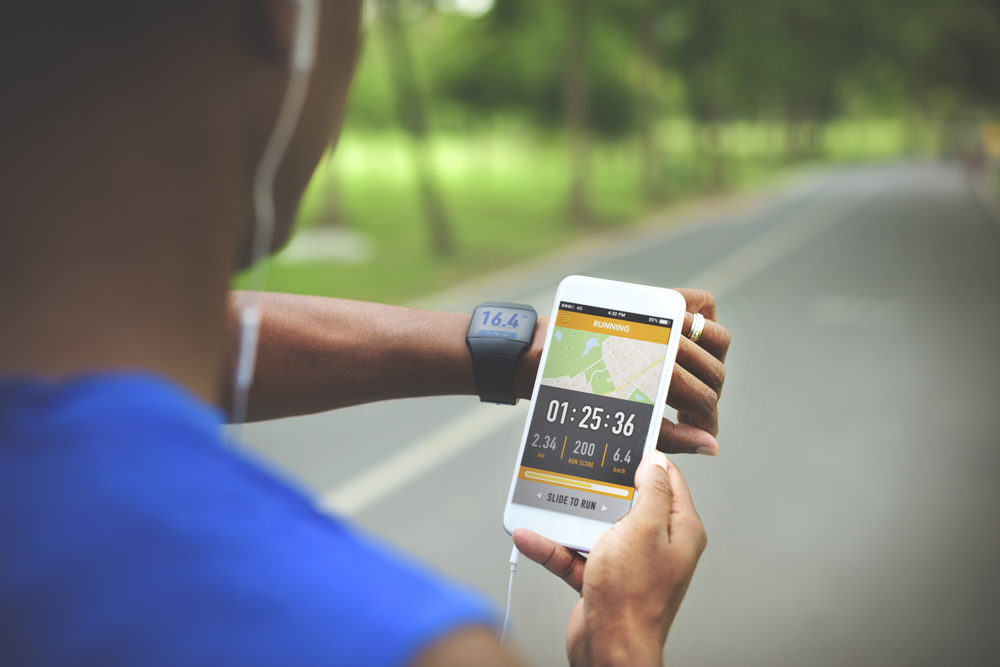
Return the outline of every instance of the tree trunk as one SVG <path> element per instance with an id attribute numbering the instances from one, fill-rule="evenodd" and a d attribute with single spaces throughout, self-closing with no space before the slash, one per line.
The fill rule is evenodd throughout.
<path id="1" fill-rule="evenodd" d="M 713 120 L 708 123 L 707 134 L 708 153 L 710 162 L 710 177 L 711 181 L 710 185 L 713 190 L 722 190 L 725 186 L 725 178 L 724 157 L 722 143 L 722 122 L 718 120 Z"/>
<path id="2" fill-rule="evenodd" d="M 329 151 L 322 166 L 323 171 L 322 175 L 325 181 L 325 185 L 320 194 L 319 218 L 317 226 L 333 227 L 342 225 L 343 217 L 340 199 L 340 180 L 332 165 L 333 157 L 333 152 Z"/>
<path id="3" fill-rule="evenodd" d="M 411 152 L 426 220 L 430 233 L 432 250 L 443 257 L 453 252 L 453 242 L 448 213 L 438 185 L 429 144 L 429 124 L 425 100 L 418 84 L 407 34 L 400 12 L 399 0 L 379 0 L 379 19 L 386 45 L 399 120 L 411 139 Z"/>
<path id="4" fill-rule="evenodd" d="M 820 156 L 822 152 L 821 137 L 821 129 L 818 121 L 811 119 L 807 123 L 807 128 L 809 148 L 809 153 L 811 158 L 816 158 Z"/>
<path id="5" fill-rule="evenodd" d="M 569 211 L 572 221 L 579 225 L 591 221 L 588 199 L 589 161 L 589 117 L 586 69 L 587 55 L 588 0 L 565 0 L 567 13 L 566 58 L 563 88 L 563 101 L 569 134 L 570 154 L 570 176 Z"/>
<path id="6" fill-rule="evenodd" d="M 640 21 L 638 29 L 638 40 L 640 52 L 640 72 L 638 89 L 642 190 L 648 201 L 657 202 L 664 198 L 664 184 L 661 179 L 660 158 L 655 134 L 656 116 L 654 89 L 656 69 L 656 45 L 654 31 L 655 0 L 645 0 L 640 15 Z"/>
<path id="7" fill-rule="evenodd" d="M 786 116 L 785 137 L 786 162 L 793 163 L 801 160 L 806 149 L 805 142 L 804 124 L 802 120 L 801 105 L 792 100 L 787 106 Z"/>
<path id="8" fill-rule="evenodd" d="M 792 118 L 787 118 L 785 124 L 785 161 L 791 163 L 797 161 L 799 154 L 797 135 L 797 126 L 795 122 Z"/>

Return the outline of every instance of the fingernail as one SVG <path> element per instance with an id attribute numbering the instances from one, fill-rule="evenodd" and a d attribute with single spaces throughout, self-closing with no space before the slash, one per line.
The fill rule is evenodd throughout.
<path id="1" fill-rule="evenodd" d="M 665 471 L 667 471 L 668 460 L 664 453 L 657 450 L 652 450 L 647 453 L 645 458 L 651 463 L 660 467 Z"/>
<path id="2" fill-rule="evenodd" d="M 709 456 L 717 456 L 717 451 L 713 447 L 707 446 L 699 446 L 696 450 L 697 454 Z"/>

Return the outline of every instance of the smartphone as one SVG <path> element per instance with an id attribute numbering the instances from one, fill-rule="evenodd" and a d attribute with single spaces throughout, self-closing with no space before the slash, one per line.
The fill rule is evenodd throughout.
<path id="1" fill-rule="evenodd" d="M 645 451 L 655 448 L 679 341 L 686 303 L 682 295 L 672 290 L 572 275 L 559 284 L 504 514 L 504 528 L 510 533 L 522 526 L 575 550 L 589 551 L 600 536 L 631 509 L 635 494 L 634 475 Z"/>

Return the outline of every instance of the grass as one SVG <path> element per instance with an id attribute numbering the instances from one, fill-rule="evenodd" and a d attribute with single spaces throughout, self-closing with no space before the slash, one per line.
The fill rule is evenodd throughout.
<path id="1" fill-rule="evenodd" d="M 301 263 L 271 262 L 266 290 L 332 296 L 389 303 L 402 303 L 537 255 L 599 230 L 630 223 L 663 203 L 647 201 L 640 189 L 640 153 L 636 141 L 596 142 L 592 147 L 590 200 L 595 222 L 581 227 L 566 218 L 569 167 L 565 142 L 559 138 L 522 132 L 485 132 L 464 136 L 436 136 L 433 151 L 439 180 L 451 220 L 456 250 L 445 259 L 432 253 L 405 136 L 392 132 L 370 133 L 347 131 L 333 157 L 320 164 L 302 202 L 298 224 L 299 230 L 334 222 L 365 236 L 373 243 L 374 256 L 360 265 L 327 260 Z M 786 168 L 779 127 L 745 123 L 726 126 L 722 136 L 727 186 L 737 188 L 760 182 Z M 661 126 L 658 142 L 666 148 L 662 177 L 671 201 L 705 193 L 710 171 L 709 160 L 698 150 L 691 125 L 680 120 Z M 841 124 L 828 126 L 826 152 L 831 158 L 852 159 L 895 154 L 901 133 L 898 124 Z M 236 278 L 236 287 L 243 285 L 246 277 Z"/>

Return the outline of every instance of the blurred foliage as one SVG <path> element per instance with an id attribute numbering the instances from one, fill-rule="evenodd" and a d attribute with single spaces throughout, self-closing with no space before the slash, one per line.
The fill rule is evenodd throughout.
<path id="1" fill-rule="evenodd" d="M 721 188 L 731 189 L 776 173 L 791 162 L 958 154 L 967 146 L 970 129 L 998 113 L 1000 96 L 1000 0 L 436 0 L 392 0 L 407 34 L 377 29 L 387 0 L 366 2 L 366 35 L 339 151 L 316 174 L 301 212 L 302 226 L 339 224 L 374 239 L 374 258 L 358 265 L 318 261 L 302 264 L 275 263 L 268 288 L 399 302 L 534 255 L 594 231 L 569 225 L 567 199 L 573 179 L 585 178 L 588 215 L 603 229 L 635 219 L 665 203 Z M 455 249 L 446 257 L 432 254 L 419 199 L 429 179 L 440 190 Z M 426 107 L 431 138 L 404 133 L 398 48 L 385 40 L 406 38 L 406 65 L 420 90 L 407 85 L 404 96 Z M 571 124 L 567 80 L 572 64 L 586 72 L 583 93 L 586 143 L 581 144 L 579 123 Z M 426 144 L 432 158 L 419 169 L 414 147 Z M 574 37 L 584 50 L 566 48 Z"/>
<path id="2" fill-rule="evenodd" d="M 679 77 L 683 106 L 676 109 L 701 120 L 779 118 L 821 121 L 857 110 L 875 116 L 915 111 L 936 117 L 1000 105 L 1000 0 L 627 0 L 598 2 L 588 2 L 589 20 L 587 65 L 593 131 L 615 137 L 634 129 L 639 32 L 646 21 L 654 25 L 656 63 L 666 78 Z M 493 8 L 479 19 L 436 12 L 429 6 L 413 27 L 425 33 L 425 63 L 435 97 L 461 106 L 471 117 L 515 112 L 545 126 L 558 126 L 562 117 L 559 94 L 564 67 L 565 7 L 575 0 L 540 2 L 533 0 L 497 0 Z"/>
<path id="3" fill-rule="evenodd" d="M 438 54 L 441 58 L 436 91 L 442 98 L 452 100 L 481 116 L 515 112 L 545 127 L 559 127 L 564 116 L 560 97 L 565 66 L 563 48 L 566 14 L 560 2 L 535 2 L 531 0 L 503 0 L 479 21 L 463 21 L 455 30 L 454 52 Z M 589 14 L 587 73 L 591 129 L 598 134 L 612 137 L 624 135 L 634 127 L 636 108 L 629 72 L 635 61 L 634 27 L 623 21 L 616 4 L 592 3 Z"/>

